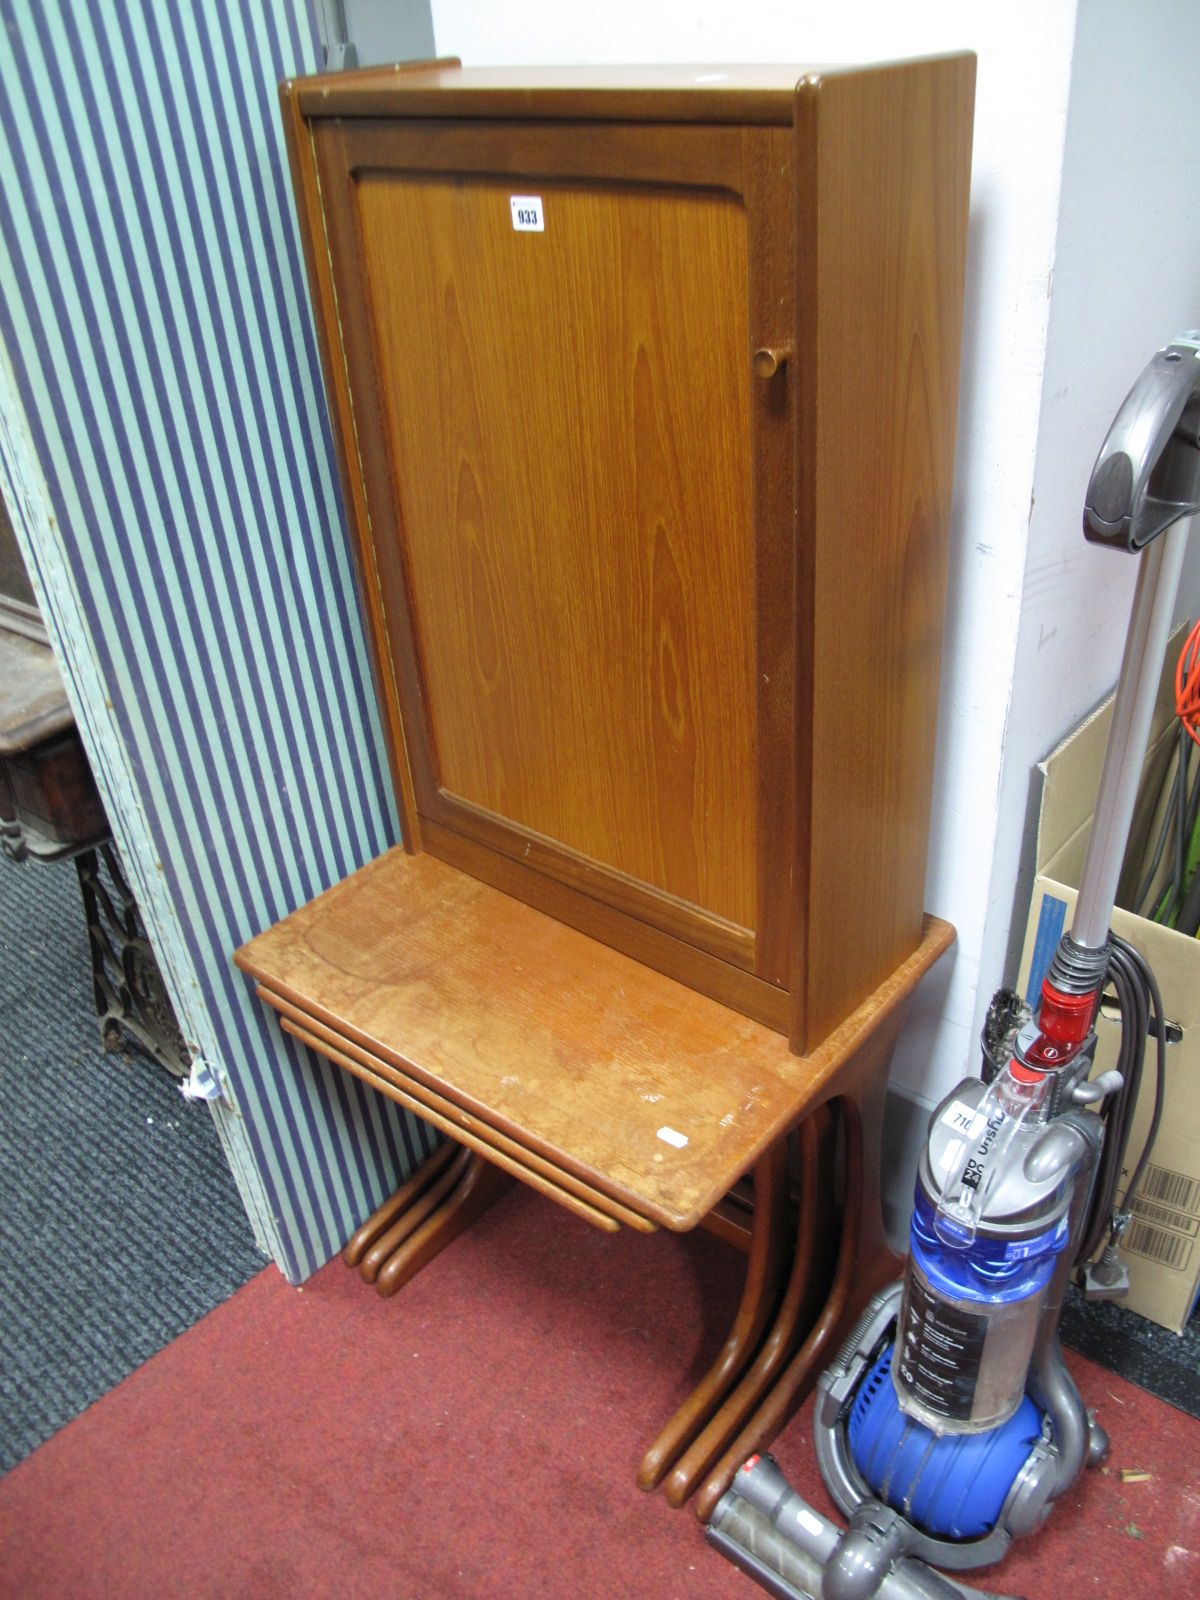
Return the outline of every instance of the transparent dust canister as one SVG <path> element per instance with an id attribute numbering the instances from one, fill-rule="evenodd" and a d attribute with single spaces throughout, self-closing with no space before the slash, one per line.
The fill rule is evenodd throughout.
<path id="1" fill-rule="evenodd" d="M 1024 1158 L 1040 1130 L 1034 1097 L 1023 1104 L 1005 1094 L 1005 1086 L 960 1085 L 935 1114 L 918 1175 L 910 1235 L 910 1250 L 892 1364 L 893 1379 L 901 1410 L 938 1434 L 979 1432 L 1003 1424 L 1020 1406 L 1047 1290 L 1059 1256 L 1068 1243 L 1070 1186 L 1059 1177 L 1041 1185 L 1024 1176 Z"/>

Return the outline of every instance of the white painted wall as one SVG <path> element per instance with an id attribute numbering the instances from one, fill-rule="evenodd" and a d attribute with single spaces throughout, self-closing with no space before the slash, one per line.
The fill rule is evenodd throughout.
<path id="1" fill-rule="evenodd" d="M 357 66 L 428 58 L 434 54 L 433 30 L 429 0 L 312 0 L 312 7 L 327 64 L 329 46 L 347 39 L 353 43 Z"/>
<path id="2" fill-rule="evenodd" d="M 962 0 L 914 0 L 900 8 L 884 0 L 843 0 L 838 6 L 748 0 L 736 7 L 710 0 L 612 0 L 604 8 L 565 7 L 548 0 L 518 0 L 499 8 L 480 0 L 432 0 L 438 53 L 460 55 L 465 64 L 790 61 L 800 63 L 883 60 L 969 47 L 979 58 L 958 467 L 927 907 L 957 925 L 957 952 L 924 985 L 899 1048 L 894 1083 L 926 1100 L 938 1098 L 974 1061 L 982 955 L 1007 936 L 988 921 L 1007 912 L 993 864 L 1008 771 L 1002 760 L 1017 644 L 1035 465 L 1076 9 L 1074 0 L 1011 0 L 1004 6 L 963 5 Z"/>
<path id="3" fill-rule="evenodd" d="M 1115 683 L 1137 568 L 1134 559 L 1087 545 L 1078 531 L 1083 495 L 1093 462 L 1117 407 L 1151 354 L 1177 332 L 1200 326 L 1200 103 L 1195 68 L 1200 56 L 1200 7 L 1192 0 L 1157 0 L 1135 7 L 1122 0 L 1085 0 L 1079 8 L 1027 562 L 981 973 L 981 998 L 1016 968 L 1030 896 L 1036 794 L 1031 795 L 1030 770 Z M 1194 617 L 1200 609 L 1200 536 L 1194 532 L 1176 614 Z"/>

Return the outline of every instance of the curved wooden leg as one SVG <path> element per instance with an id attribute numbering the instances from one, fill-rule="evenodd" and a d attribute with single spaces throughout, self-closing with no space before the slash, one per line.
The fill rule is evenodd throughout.
<path id="1" fill-rule="evenodd" d="M 830 1222 L 833 1215 L 834 1121 L 828 1107 L 820 1107 L 798 1130 L 800 1187 L 797 1199 L 797 1242 L 790 1277 L 774 1323 L 754 1361 L 732 1393 L 670 1472 L 664 1494 L 671 1505 L 679 1509 L 726 1447 L 745 1425 L 758 1403 L 810 1329 L 828 1287 Z"/>
<path id="2" fill-rule="evenodd" d="M 754 1206 L 752 1236 L 744 1288 L 735 1321 L 716 1361 L 668 1422 L 643 1459 L 638 1476 L 638 1486 L 647 1491 L 654 1489 L 697 1433 L 705 1427 L 715 1409 L 752 1357 L 775 1310 L 788 1259 L 788 1140 L 781 1137 L 770 1148 L 754 1168 Z"/>
<path id="3" fill-rule="evenodd" d="M 365 1253 L 410 1204 L 422 1194 L 440 1173 L 456 1152 L 453 1142 L 443 1141 L 430 1157 L 418 1166 L 406 1181 L 368 1217 L 347 1242 L 342 1252 L 342 1260 L 351 1268 L 359 1266 Z"/>
<path id="4" fill-rule="evenodd" d="M 811 1391 L 822 1365 L 834 1352 L 872 1296 L 899 1273 L 899 1262 L 887 1242 L 882 1219 L 880 1180 L 883 1111 L 888 1062 L 901 1019 L 898 1015 L 865 1044 L 843 1098 L 837 1103 L 843 1115 L 845 1134 L 845 1205 L 837 1262 L 830 1290 L 815 1325 L 700 1490 L 695 1501 L 698 1518 L 706 1523 L 739 1467 L 751 1455 L 768 1447 Z"/>
<path id="5" fill-rule="evenodd" d="M 395 1293 L 492 1205 L 516 1180 L 473 1152 L 463 1150 L 467 1159 L 458 1182 L 445 1199 L 379 1270 L 376 1286 L 378 1294 L 387 1297 Z"/>
<path id="6" fill-rule="evenodd" d="M 435 1179 L 404 1211 L 399 1217 L 375 1242 L 365 1254 L 360 1265 L 360 1272 L 366 1282 L 375 1283 L 381 1270 L 401 1246 L 444 1202 L 464 1175 L 469 1161 L 469 1153 L 463 1147 L 452 1144 L 452 1156 Z"/>

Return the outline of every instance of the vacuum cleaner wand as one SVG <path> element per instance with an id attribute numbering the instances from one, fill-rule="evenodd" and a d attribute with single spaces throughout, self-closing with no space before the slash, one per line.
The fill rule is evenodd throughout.
<path id="1" fill-rule="evenodd" d="M 1135 951 L 1111 937 L 1110 924 L 1192 516 L 1200 511 L 1200 333 L 1188 333 L 1155 354 L 1116 415 L 1089 482 L 1083 521 L 1087 539 L 1139 555 L 1138 581 L 1072 930 L 1059 941 L 1032 1016 L 1002 990 L 983 1042 L 987 1080 L 962 1080 L 934 1113 L 919 1168 L 904 1280 L 877 1295 L 818 1384 L 813 1441 L 825 1486 L 850 1524 L 844 1532 L 805 1504 L 766 1455 L 746 1462 L 709 1522 L 708 1539 L 780 1600 L 958 1600 L 981 1593 L 944 1574 L 995 1563 L 1015 1537 L 1035 1531 L 1084 1468 L 1106 1458 L 1108 1438 L 1089 1415 L 1062 1358 L 1057 1329 L 1071 1270 L 1092 1253 L 1101 1216 L 1112 1200 L 1140 1073 L 1145 1017 L 1123 1067 L 1092 1079 L 1094 1024 L 1111 963 L 1118 997 L 1134 983 Z M 1088 1291 L 1112 1296 L 1123 1292 L 1117 1221 Z"/>
<path id="2" fill-rule="evenodd" d="M 1071 933 L 1074 944 L 1087 949 L 1105 949 L 1130 825 L 1181 573 L 1191 518 L 1200 511 L 1200 331 L 1183 335 L 1154 356 L 1119 409 L 1094 468 L 1086 496 L 1082 530 L 1090 541 L 1142 554 L 1107 749 Z"/>

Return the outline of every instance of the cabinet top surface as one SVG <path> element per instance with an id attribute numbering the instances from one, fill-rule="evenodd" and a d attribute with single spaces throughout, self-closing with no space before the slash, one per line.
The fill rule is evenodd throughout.
<path id="1" fill-rule="evenodd" d="M 819 64 L 480 67 L 467 69 L 449 61 L 425 64 L 406 63 L 290 80 L 284 86 L 306 117 L 364 116 L 578 118 L 663 121 L 791 123 L 798 86 L 819 84 L 822 78 L 863 69 Z"/>

